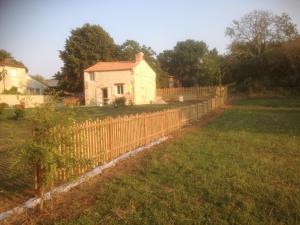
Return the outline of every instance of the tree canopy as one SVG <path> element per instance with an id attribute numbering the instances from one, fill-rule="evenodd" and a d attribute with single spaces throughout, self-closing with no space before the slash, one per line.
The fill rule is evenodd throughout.
<path id="1" fill-rule="evenodd" d="M 66 40 L 65 49 L 62 51 L 60 51 L 60 57 L 64 63 L 61 74 L 57 77 L 60 81 L 61 88 L 68 91 L 79 92 L 83 92 L 83 71 L 88 67 L 94 64 L 98 61 L 110 61 L 116 57 L 116 45 L 113 40 L 110 36 L 103 28 L 98 25 L 85 24 L 84 26 L 75 29 L 71 31 L 71 36 Z"/>
<path id="2" fill-rule="evenodd" d="M 232 52 L 238 55 L 255 56 L 262 54 L 269 46 L 276 45 L 283 42 L 289 41 L 295 39 L 298 35 L 296 25 L 292 23 L 291 19 L 288 14 L 283 13 L 280 15 L 276 15 L 271 12 L 262 10 L 255 10 L 251 12 L 246 14 L 239 20 L 234 20 L 230 26 L 226 30 L 226 34 L 234 40 L 231 47 Z"/>
<path id="3" fill-rule="evenodd" d="M 243 16 L 240 20 L 234 20 L 231 26 L 226 29 L 226 34 L 232 38 L 232 42 L 230 46 L 230 54 L 226 57 L 230 63 L 228 72 L 233 81 L 236 82 L 241 89 L 247 90 L 275 87 L 293 87 L 299 85 L 300 73 L 296 61 L 300 54 L 299 48 L 297 48 L 299 40 L 296 26 L 288 15 L 284 13 L 277 15 L 267 11 L 255 10 Z"/>
<path id="4" fill-rule="evenodd" d="M 131 60 L 129 61 L 135 60 L 135 55 L 140 52 L 144 52 L 144 58 L 151 68 L 155 71 L 156 75 L 157 87 L 167 87 L 168 85 L 168 74 L 164 71 L 163 71 L 159 62 L 156 58 L 156 54 L 154 50 L 150 47 L 143 45 L 142 46 L 137 42 L 133 40 L 128 40 L 118 47 L 118 59 L 121 60 Z"/>
<path id="5" fill-rule="evenodd" d="M 173 50 L 167 50 L 158 55 L 158 59 L 161 65 L 163 70 L 167 71 L 169 74 L 173 75 L 182 82 L 184 86 L 205 85 L 209 83 L 209 80 L 205 74 L 203 68 L 202 63 L 204 55 L 208 52 L 208 48 L 206 44 L 202 41 L 197 41 L 188 39 L 190 40 L 183 41 L 177 43 Z"/>

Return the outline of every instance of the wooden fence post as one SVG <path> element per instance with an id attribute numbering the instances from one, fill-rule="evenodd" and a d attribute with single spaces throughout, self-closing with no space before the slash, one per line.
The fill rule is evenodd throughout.
<path id="1" fill-rule="evenodd" d="M 143 116 L 144 122 L 144 143 L 146 146 L 147 142 L 147 115 L 145 112 Z"/>
<path id="2" fill-rule="evenodd" d="M 112 158 L 112 119 L 113 118 L 109 117 L 108 128 L 109 132 L 108 133 L 109 138 L 108 136 L 108 140 L 109 144 L 108 142 L 109 148 L 109 160 L 113 159 Z"/>

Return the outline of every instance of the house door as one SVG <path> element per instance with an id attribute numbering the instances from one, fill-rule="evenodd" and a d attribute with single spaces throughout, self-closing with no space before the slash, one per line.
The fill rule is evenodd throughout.
<path id="1" fill-rule="evenodd" d="M 108 89 L 106 88 L 102 88 L 102 99 L 103 105 L 107 105 L 108 103 L 108 99 L 109 101 L 108 96 Z"/>

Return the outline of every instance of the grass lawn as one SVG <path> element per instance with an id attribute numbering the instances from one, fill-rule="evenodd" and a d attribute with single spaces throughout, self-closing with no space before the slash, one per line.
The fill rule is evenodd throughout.
<path id="1" fill-rule="evenodd" d="M 32 125 L 28 119 L 18 120 L 14 120 L 14 109 L 6 109 L 3 114 L 0 115 L 0 203 L 0 212 L 13 206 L 17 203 L 21 203 L 28 198 L 33 196 L 32 189 L 32 176 L 17 172 L 14 168 L 11 168 L 12 163 L 16 157 L 17 152 L 15 148 L 23 142 L 27 138 L 31 136 L 31 129 Z M 73 108 L 74 116 L 77 121 L 83 121 L 88 119 L 103 118 L 109 116 L 115 117 L 115 116 L 127 114 L 133 114 L 145 112 L 150 112 L 162 110 L 167 108 L 171 108 L 192 103 L 193 102 L 185 102 L 183 103 L 173 103 L 166 105 L 151 105 L 131 106 L 115 108 L 110 106 L 108 107 L 77 107 Z M 31 113 L 31 109 L 26 109 L 27 116 Z"/>
<path id="2" fill-rule="evenodd" d="M 91 224 L 213 224 L 300 224 L 300 99 L 266 99 L 264 100 L 242 100 L 237 102 L 235 106 L 231 107 L 215 120 L 203 126 L 191 128 L 182 136 L 177 136 L 171 141 L 160 145 L 153 150 L 139 156 L 131 162 L 126 162 L 96 178 L 92 183 L 87 183 L 65 195 L 60 202 L 55 205 L 54 210 L 36 218 L 33 223 L 62 225 Z M 286 103 L 291 100 L 293 104 Z"/>

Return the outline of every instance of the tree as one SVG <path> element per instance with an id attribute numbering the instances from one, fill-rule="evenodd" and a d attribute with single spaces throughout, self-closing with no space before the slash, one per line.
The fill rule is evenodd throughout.
<path id="1" fill-rule="evenodd" d="M 300 85 L 300 43 L 300 38 L 297 38 L 297 39 L 287 42 L 282 45 L 282 52 L 284 53 L 288 60 L 290 64 L 292 71 L 290 75 L 291 76 L 293 76 L 293 83 L 294 85 L 299 87 Z"/>
<path id="2" fill-rule="evenodd" d="M 156 58 L 156 54 L 154 50 L 150 47 L 143 45 L 142 46 L 137 42 L 133 40 L 126 40 L 122 45 L 118 47 L 118 59 L 121 60 L 128 60 L 130 61 L 135 60 L 135 55 L 140 52 L 144 52 L 144 58 L 151 68 L 155 71 L 156 75 L 156 81 L 157 87 L 167 87 L 168 85 L 168 76 L 166 72 L 162 70 L 161 66 L 159 62 Z"/>
<path id="3" fill-rule="evenodd" d="M 66 40 L 65 49 L 62 51 L 60 51 L 60 57 L 64 63 L 61 74 L 60 78 L 59 83 L 62 89 L 69 91 L 76 92 L 83 92 L 83 70 L 99 61 L 110 61 L 116 57 L 116 46 L 113 40 L 110 36 L 101 26 L 95 25 L 85 24 L 84 26 L 75 29 L 71 31 L 71 36 Z"/>
<path id="4" fill-rule="evenodd" d="M 60 151 L 60 145 L 70 146 L 72 142 L 71 138 L 72 132 L 70 128 L 74 121 L 72 111 L 66 107 L 58 109 L 56 103 L 55 95 L 43 105 L 33 108 L 31 113 L 27 119 L 33 124 L 32 129 L 32 136 L 27 138 L 25 142 L 18 147 L 19 153 L 15 163 L 17 167 L 22 170 L 26 170 L 30 173 L 35 173 L 35 190 L 37 196 L 41 197 L 40 209 L 43 210 L 44 191 L 54 185 L 53 184 L 57 170 L 61 168 L 66 168 L 70 167 L 79 161 L 66 152 Z"/>
<path id="5" fill-rule="evenodd" d="M 205 85 L 209 83 L 209 79 L 204 73 L 202 64 L 202 59 L 208 51 L 207 45 L 203 41 L 187 40 L 186 41 L 178 42 L 173 50 L 169 50 L 165 51 L 158 55 L 158 59 L 163 69 L 167 71 L 169 74 L 173 75 L 182 82 L 184 86 Z"/>
<path id="6" fill-rule="evenodd" d="M 286 52 L 283 51 L 283 46 L 287 46 L 288 44 L 294 42 L 298 35 L 298 32 L 295 25 L 287 14 L 276 15 L 270 12 L 255 10 L 242 17 L 239 21 L 235 20 L 231 26 L 226 29 L 226 34 L 234 40 L 230 46 L 231 54 L 225 58 L 229 59 L 230 65 L 229 67 L 232 78 L 236 81 L 239 87 L 245 90 L 260 89 L 282 86 L 283 87 L 294 86 L 297 82 L 297 71 L 292 71 L 292 65 L 296 65 L 295 57 L 291 62 L 287 52 L 292 52 L 291 49 L 286 48 Z"/>
<path id="7" fill-rule="evenodd" d="M 218 55 L 218 53 L 216 49 L 214 49 L 210 51 L 203 57 L 203 66 L 205 73 L 208 77 L 211 83 L 212 84 L 216 85 L 217 83 L 220 87 L 222 84 L 222 80 L 224 76 L 224 72 L 222 69 L 222 57 Z"/>
<path id="8" fill-rule="evenodd" d="M 7 75 L 7 70 L 3 67 L 1 72 L 0 73 L 0 81 L 3 81 L 3 93 L 5 90 L 5 79 Z"/>
<path id="9" fill-rule="evenodd" d="M 283 13 L 280 15 L 275 15 L 271 12 L 260 10 L 255 10 L 245 15 L 239 20 L 234 20 L 231 26 L 226 29 L 226 34 L 234 40 L 231 47 L 232 52 L 238 55 L 255 56 L 260 55 L 266 50 L 268 46 L 274 45 L 291 40 L 295 39 L 298 35 L 296 25 L 292 23 L 291 19 L 287 14 Z"/>
<path id="10" fill-rule="evenodd" d="M 45 77 L 44 77 L 41 75 L 38 74 L 36 75 L 31 76 L 32 78 L 42 83 L 45 83 L 46 80 Z"/>
<path id="11" fill-rule="evenodd" d="M 143 46 L 142 46 L 137 42 L 133 40 L 126 40 L 122 45 L 118 46 L 118 59 L 121 60 L 127 60 L 131 61 L 135 59 L 135 55 L 140 52 L 142 52 L 144 53 L 144 57 L 151 58 L 151 59 L 154 57 L 155 53 L 150 47 L 150 51 L 148 51 L 147 47 Z"/>
<path id="12" fill-rule="evenodd" d="M 27 73 L 28 71 L 28 70 L 26 66 L 20 61 L 16 60 L 12 55 L 12 54 L 3 49 L 0 49 L 0 62 L 4 62 L 3 63 L 12 65 L 21 66 L 25 68 L 26 70 Z"/>
<path id="13" fill-rule="evenodd" d="M 10 55 L 12 54 L 8 52 L 3 49 L 0 49 L 0 61 L 4 61 L 6 59 L 13 59 L 12 55 Z"/>

